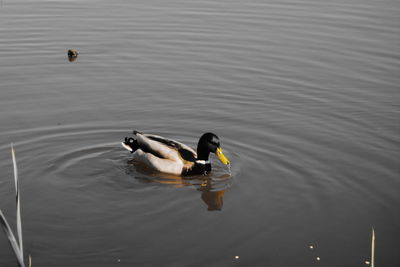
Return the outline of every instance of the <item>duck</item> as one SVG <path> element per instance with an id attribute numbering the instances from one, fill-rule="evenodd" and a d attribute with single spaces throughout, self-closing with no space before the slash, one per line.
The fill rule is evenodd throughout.
<path id="1" fill-rule="evenodd" d="M 223 154 L 219 138 L 216 134 L 209 132 L 203 134 L 199 139 L 197 146 L 197 151 L 186 145 L 177 141 L 157 135 L 141 133 L 137 131 L 133 131 L 133 137 L 125 137 L 124 142 L 121 142 L 122 146 L 133 154 L 133 161 L 142 163 L 148 167 L 159 172 L 182 176 L 195 175 L 207 175 L 211 170 L 211 163 L 209 159 L 209 154 L 213 152 L 224 165 L 231 164 L 227 157 Z"/>

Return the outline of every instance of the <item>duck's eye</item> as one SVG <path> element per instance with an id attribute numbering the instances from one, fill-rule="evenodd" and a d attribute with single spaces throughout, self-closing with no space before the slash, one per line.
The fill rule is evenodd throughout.
<path id="1" fill-rule="evenodd" d="M 211 141 L 210 143 L 212 146 L 219 147 L 220 146 L 219 142 L 215 142 Z"/>
<path id="2" fill-rule="evenodd" d="M 209 141 L 209 144 L 212 146 L 216 146 L 216 143 L 212 141 Z"/>

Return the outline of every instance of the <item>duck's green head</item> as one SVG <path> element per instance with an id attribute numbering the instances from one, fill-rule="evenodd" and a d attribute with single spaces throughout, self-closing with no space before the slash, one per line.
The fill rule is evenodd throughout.
<path id="1" fill-rule="evenodd" d="M 229 161 L 223 153 L 221 148 L 220 143 L 218 136 L 212 133 L 204 133 L 199 140 L 197 148 L 198 159 L 208 161 L 209 153 L 215 153 L 216 155 L 223 164 L 227 165 L 230 163 Z"/>

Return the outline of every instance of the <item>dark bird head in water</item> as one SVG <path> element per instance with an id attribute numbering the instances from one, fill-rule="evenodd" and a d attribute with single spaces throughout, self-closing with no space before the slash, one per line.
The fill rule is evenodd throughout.
<path id="1" fill-rule="evenodd" d="M 228 165 L 229 161 L 222 152 L 219 139 L 218 136 L 212 133 L 205 133 L 200 137 L 197 148 L 198 160 L 203 160 L 208 161 L 209 155 L 209 153 L 215 153 L 219 159 L 223 164 Z"/>
<path id="2" fill-rule="evenodd" d="M 79 54 L 79 52 L 75 49 L 69 49 L 67 53 L 68 57 L 68 59 L 70 62 L 74 62 L 77 58 Z"/>

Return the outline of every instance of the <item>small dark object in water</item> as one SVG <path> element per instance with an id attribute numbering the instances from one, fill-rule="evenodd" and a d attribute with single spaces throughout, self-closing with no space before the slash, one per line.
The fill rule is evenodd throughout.
<path id="1" fill-rule="evenodd" d="M 67 54 L 68 56 L 69 61 L 72 62 L 76 60 L 79 54 L 79 52 L 75 49 L 69 49 Z"/>

